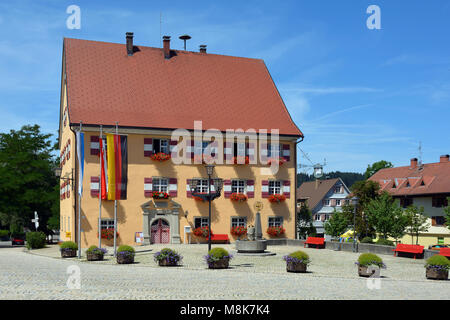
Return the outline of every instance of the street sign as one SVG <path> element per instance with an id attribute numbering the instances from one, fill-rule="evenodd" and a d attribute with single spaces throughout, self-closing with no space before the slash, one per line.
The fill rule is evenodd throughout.
<path id="1" fill-rule="evenodd" d="M 36 211 L 34 213 L 34 219 L 30 220 L 35 224 L 36 232 L 39 226 L 39 218 Z"/>

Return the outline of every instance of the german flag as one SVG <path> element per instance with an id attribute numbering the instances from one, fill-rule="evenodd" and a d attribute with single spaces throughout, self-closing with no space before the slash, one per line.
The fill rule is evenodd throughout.
<path id="1" fill-rule="evenodd" d="M 108 200 L 115 200 L 126 199 L 127 195 L 127 168 L 128 164 L 127 151 L 127 136 L 108 134 L 106 134 L 107 144 L 107 158 L 108 190 Z"/>

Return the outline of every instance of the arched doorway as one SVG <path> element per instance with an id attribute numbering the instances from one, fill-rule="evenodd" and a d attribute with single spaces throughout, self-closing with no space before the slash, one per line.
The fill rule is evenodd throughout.
<path id="1" fill-rule="evenodd" d="M 157 219 L 152 223 L 151 228 L 151 243 L 154 244 L 163 244 L 170 243 L 170 227 L 167 221 L 166 221 L 162 219 Z"/>

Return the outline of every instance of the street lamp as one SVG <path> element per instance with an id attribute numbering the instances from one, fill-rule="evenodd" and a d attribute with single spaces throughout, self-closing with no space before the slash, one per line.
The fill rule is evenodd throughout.
<path id="1" fill-rule="evenodd" d="M 62 172 L 62 168 L 60 167 L 56 167 L 55 166 L 54 171 L 55 176 L 62 180 L 67 180 L 71 182 L 72 182 L 71 185 L 72 191 L 73 189 L 73 172 L 73 168 L 71 173 L 66 174 L 66 176 L 62 177 L 61 176 Z"/>
<path id="2" fill-rule="evenodd" d="M 353 232 L 354 230 L 353 237 L 353 252 L 357 252 L 357 248 L 356 237 L 357 239 L 356 232 L 356 213 L 358 201 L 359 200 L 358 197 L 354 196 L 351 200 L 354 207 L 354 211 L 353 228 Z"/>
<path id="3" fill-rule="evenodd" d="M 209 204 L 209 214 L 208 227 L 209 231 L 208 242 L 208 253 L 211 249 L 211 201 L 220 196 L 223 184 L 223 180 L 219 178 L 210 178 L 213 174 L 215 166 L 211 164 L 205 165 L 207 176 L 208 174 L 208 193 L 203 193 L 199 192 L 198 187 L 199 179 L 190 179 L 190 187 L 192 195 L 196 197 L 199 197 L 204 200 L 208 200 Z M 212 192 L 211 188 L 211 184 L 213 185 L 214 189 Z"/>

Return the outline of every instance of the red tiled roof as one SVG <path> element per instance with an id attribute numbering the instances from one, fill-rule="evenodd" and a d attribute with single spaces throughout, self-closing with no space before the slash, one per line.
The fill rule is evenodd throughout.
<path id="1" fill-rule="evenodd" d="M 125 44 L 120 44 L 65 38 L 64 49 L 67 79 L 69 117 L 71 123 L 114 125 L 117 120 L 119 126 L 172 129 L 177 128 L 193 129 L 194 120 L 203 120 L 203 129 L 218 129 L 222 131 L 229 129 L 280 129 L 279 134 L 298 136 L 304 136 L 292 120 L 280 96 L 263 60 L 184 51 L 172 51 L 174 55 L 169 59 L 164 59 L 163 49 L 150 47 L 138 46 L 139 51 L 128 57 Z"/>
<path id="2" fill-rule="evenodd" d="M 368 179 L 379 183 L 381 187 L 381 191 L 386 191 L 395 196 L 418 195 L 422 195 L 442 193 L 450 193 L 450 161 L 443 162 L 424 164 L 421 169 L 417 166 L 415 167 L 407 166 L 392 168 L 381 169 Z"/>
<path id="3" fill-rule="evenodd" d="M 297 199 L 308 199 L 308 206 L 310 209 L 314 209 L 330 190 L 339 180 L 339 178 L 333 178 L 335 179 L 318 180 L 316 189 L 316 181 L 303 182 L 301 186 L 297 190 Z"/>

